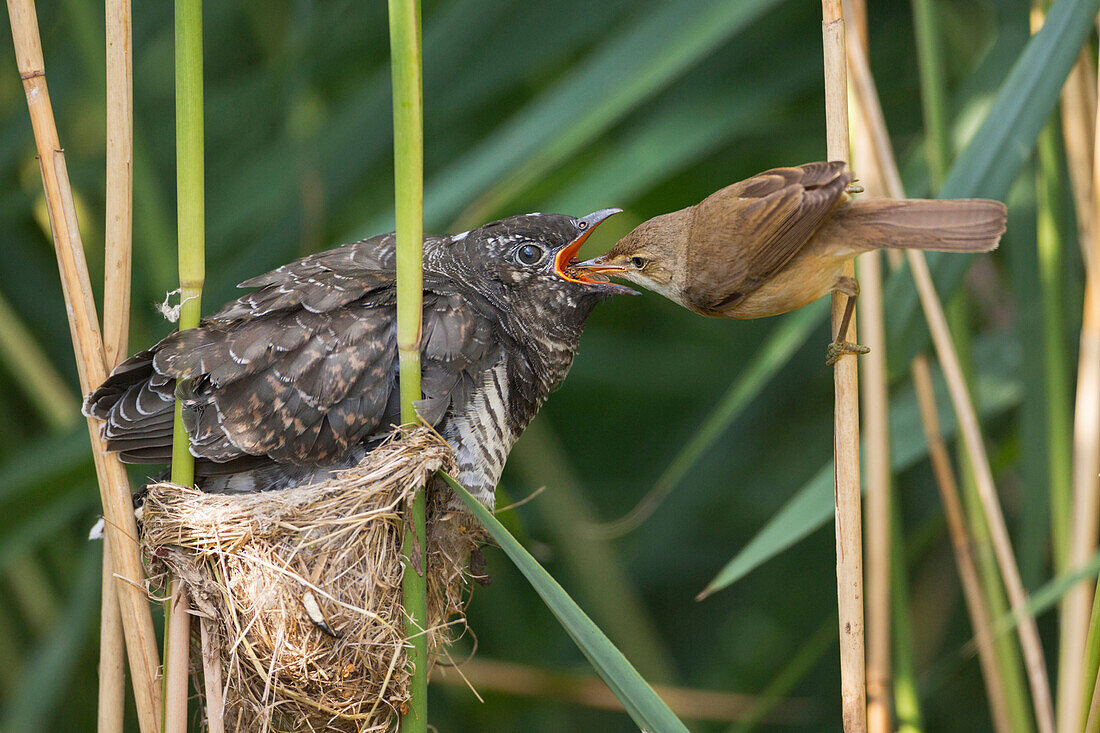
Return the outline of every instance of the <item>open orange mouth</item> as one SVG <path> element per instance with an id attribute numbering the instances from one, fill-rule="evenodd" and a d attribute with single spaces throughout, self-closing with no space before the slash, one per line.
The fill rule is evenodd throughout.
<path id="1" fill-rule="evenodd" d="M 605 209 L 593 213 L 579 220 L 578 225 L 582 230 L 579 235 L 556 255 L 554 265 L 556 274 L 566 281 L 583 284 L 600 284 L 609 282 L 607 276 L 575 267 L 579 264 L 577 257 L 582 246 L 595 228 L 603 221 L 614 214 L 619 213 L 621 209 Z"/>

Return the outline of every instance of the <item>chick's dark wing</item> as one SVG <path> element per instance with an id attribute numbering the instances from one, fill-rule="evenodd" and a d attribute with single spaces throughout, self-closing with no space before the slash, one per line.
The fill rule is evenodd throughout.
<path id="1" fill-rule="evenodd" d="M 788 263 L 805 244 L 838 204 L 847 199 L 845 190 L 852 179 L 842 162 L 818 162 L 795 167 L 769 170 L 716 192 L 695 206 L 688 258 L 688 279 L 684 287 L 689 300 L 704 310 L 719 310 L 734 305 L 761 285 Z"/>
<path id="2" fill-rule="evenodd" d="M 262 289 L 227 306 L 197 329 L 177 333 L 125 363 L 85 402 L 88 413 L 104 419 L 108 444 L 132 462 L 162 462 L 170 456 L 172 398 L 177 393 L 184 401 L 184 419 L 196 457 L 219 465 L 248 455 L 295 463 L 321 463 L 338 460 L 351 447 L 398 420 L 395 314 L 392 272 L 377 269 L 358 274 L 349 268 L 334 278 L 334 266 L 346 262 L 341 256 L 321 264 L 316 257 L 294 263 L 252 282 Z M 470 375 L 487 357 L 492 344 L 487 322 L 457 295 L 425 294 L 424 389 L 427 402 L 445 409 L 469 387 Z"/>

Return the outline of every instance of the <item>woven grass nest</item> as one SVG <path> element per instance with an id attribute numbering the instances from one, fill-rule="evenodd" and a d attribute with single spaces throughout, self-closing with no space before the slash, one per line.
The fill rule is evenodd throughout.
<path id="1" fill-rule="evenodd" d="M 401 586 L 404 569 L 401 555 L 402 515 L 414 492 L 427 484 L 429 657 L 433 662 L 448 642 L 465 630 L 463 612 L 470 593 L 469 557 L 487 536 L 470 514 L 453 510 L 453 494 L 433 473 L 452 468 L 451 449 L 435 432 L 422 428 L 399 433 L 372 452 L 362 464 L 320 484 L 271 492 L 237 495 L 209 494 L 167 483 L 151 485 L 142 511 L 142 545 L 153 580 L 167 572 L 184 584 L 206 631 L 213 634 L 225 684 L 225 722 L 228 730 L 382 731 L 392 729 L 409 696 Z"/>

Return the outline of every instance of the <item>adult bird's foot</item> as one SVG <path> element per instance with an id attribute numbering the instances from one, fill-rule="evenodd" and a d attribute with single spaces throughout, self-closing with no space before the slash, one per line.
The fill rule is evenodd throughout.
<path id="1" fill-rule="evenodd" d="M 827 354 L 826 365 L 831 367 L 835 365 L 844 354 L 852 354 L 856 355 L 869 353 L 869 347 L 845 341 L 834 341 L 827 346 Z"/>

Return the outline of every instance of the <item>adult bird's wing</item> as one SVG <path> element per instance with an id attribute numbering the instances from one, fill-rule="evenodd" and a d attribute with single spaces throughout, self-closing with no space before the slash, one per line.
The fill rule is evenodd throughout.
<path id="1" fill-rule="evenodd" d="M 703 310 L 719 311 L 733 305 L 755 290 L 788 263 L 822 224 L 836 205 L 846 199 L 845 189 L 852 179 L 843 162 L 816 162 L 796 167 L 778 168 L 764 172 L 716 192 L 695 207 L 688 258 L 688 275 L 684 291 L 689 300 Z"/>
<path id="2" fill-rule="evenodd" d="M 170 458 L 173 402 L 176 393 L 184 400 L 184 417 L 199 474 L 228 473 L 259 460 L 323 464 L 340 460 L 352 446 L 388 429 L 399 418 L 392 235 L 313 255 L 241 284 L 259 289 L 227 305 L 198 328 L 179 332 L 123 363 L 85 402 L 86 413 L 102 419 L 108 446 L 128 462 L 165 462 Z M 457 294 L 425 293 L 422 355 L 425 399 L 421 404 L 429 422 L 437 423 L 454 401 L 466 399 L 480 369 L 500 357 L 490 322 Z"/>

